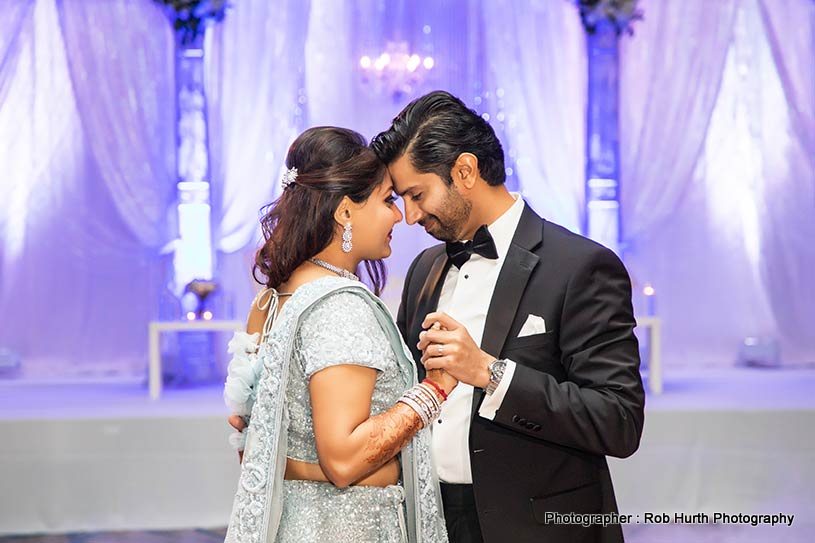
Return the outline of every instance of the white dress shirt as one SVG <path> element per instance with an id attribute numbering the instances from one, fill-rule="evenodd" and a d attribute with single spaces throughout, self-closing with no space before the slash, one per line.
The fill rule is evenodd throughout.
<path id="1" fill-rule="evenodd" d="M 438 311 L 447 313 L 466 328 L 476 344 L 480 346 L 482 340 L 486 318 L 497 280 L 523 212 L 524 202 L 519 193 L 512 193 L 515 202 L 510 208 L 488 227 L 496 247 L 498 259 L 488 259 L 474 253 L 459 269 L 452 265 L 445 277 L 438 304 Z M 442 405 L 441 415 L 432 426 L 432 447 L 435 463 L 440 481 L 448 483 L 471 484 L 472 480 L 468 441 L 474 389 L 471 385 L 460 382 Z M 492 420 L 504 397 L 514 374 L 515 363 L 508 361 L 500 383 L 492 395 L 486 395 L 479 409 L 479 416 Z"/>

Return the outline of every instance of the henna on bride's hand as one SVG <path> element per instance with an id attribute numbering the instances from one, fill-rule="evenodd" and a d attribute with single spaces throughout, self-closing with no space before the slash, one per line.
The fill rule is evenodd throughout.
<path id="1" fill-rule="evenodd" d="M 421 419 L 411 408 L 402 404 L 398 404 L 388 411 L 371 418 L 373 425 L 366 448 L 367 455 L 365 459 L 369 464 L 380 465 L 387 461 L 398 453 L 412 438 L 421 428 Z"/>

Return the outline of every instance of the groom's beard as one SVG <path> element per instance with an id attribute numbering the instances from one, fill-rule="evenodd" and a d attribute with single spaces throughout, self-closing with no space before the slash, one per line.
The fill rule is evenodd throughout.
<path id="1" fill-rule="evenodd" d="M 467 201 L 461 197 L 455 189 L 451 187 L 445 196 L 440 207 L 445 212 L 439 215 L 429 214 L 418 223 L 424 227 L 427 233 L 439 240 L 445 242 L 453 242 L 461 239 L 461 233 L 469 218 L 472 208 L 472 203 Z"/>

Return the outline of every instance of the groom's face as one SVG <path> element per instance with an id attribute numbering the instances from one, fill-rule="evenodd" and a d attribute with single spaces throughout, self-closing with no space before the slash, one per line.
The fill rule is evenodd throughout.
<path id="1" fill-rule="evenodd" d="M 394 191 L 403 198 L 406 222 L 411 225 L 417 223 L 424 227 L 428 234 L 442 241 L 455 241 L 460 240 L 469 220 L 472 204 L 461 195 L 456 185 L 450 185 L 436 173 L 422 173 L 417 171 L 406 154 L 387 166 L 393 182 Z"/>

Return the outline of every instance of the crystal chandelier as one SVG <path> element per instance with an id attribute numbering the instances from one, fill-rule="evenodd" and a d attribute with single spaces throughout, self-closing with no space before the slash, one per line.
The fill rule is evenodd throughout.
<path id="1" fill-rule="evenodd" d="M 376 56 L 365 55 L 360 58 L 359 63 L 363 83 L 377 93 L 386 93 L 398 102 L 402 97 L 411 95 L 414 91 L 422 85 L 435 64 L 434 58 L 430 56 L 423 57 L 415 53 L 411 53 L 407 42 L 388 42 L 385 51 Z"/>

